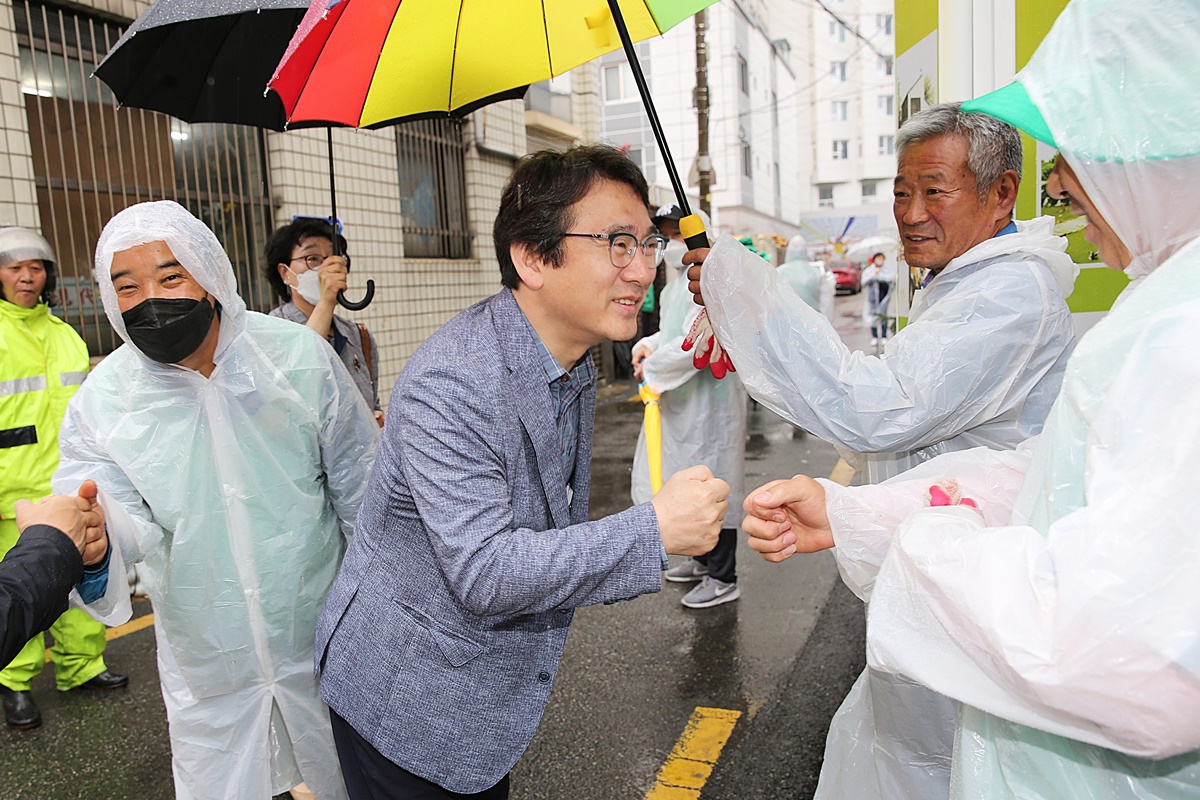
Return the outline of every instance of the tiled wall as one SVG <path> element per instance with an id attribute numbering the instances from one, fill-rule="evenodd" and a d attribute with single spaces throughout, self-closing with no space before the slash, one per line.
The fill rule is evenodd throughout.
<path id="1" fill-rule="evenodd" d="M 28 126 L 23 98 L 21 94 L 19 60 L 12 4 L 3 1 L 0 5 L 0 124 L 4 133 L 0 143 L 0 227 L 17 225 L 41 231 L 35 187 Z"/>

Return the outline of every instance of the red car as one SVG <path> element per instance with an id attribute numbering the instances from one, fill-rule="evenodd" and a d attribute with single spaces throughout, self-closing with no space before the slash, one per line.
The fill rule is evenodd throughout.
<path id="1" fill-rule="evenodd" d="M 862 290 L 861 269 L 855 264 L 845 261 L 829 261 L 827 267 L 834 273 L 836 284 L 836 291 L 840 293 L 857 294 Z"/>

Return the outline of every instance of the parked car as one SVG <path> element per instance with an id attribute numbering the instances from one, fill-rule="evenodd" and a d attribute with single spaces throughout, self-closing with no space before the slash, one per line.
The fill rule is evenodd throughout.
<path id="1" fill-rule="evenodd" d="M 862 290 L 861 271 L 858 265 L 847 261 L 829 261 L 827 267 L 834 273 L 837 293 L 857 294 Z"/>

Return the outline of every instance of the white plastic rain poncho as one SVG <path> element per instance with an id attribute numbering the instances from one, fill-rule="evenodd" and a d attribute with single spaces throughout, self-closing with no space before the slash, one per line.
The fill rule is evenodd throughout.
<path id="1" fill-rule="evenodd" d="M 1070 294 L 1078 268 L 1065 253 L 1065 240 L 1052 234 L 1053 219 L 1045 217 L 1017 224 L 1018 232 L 988 239 L 950 262 L 917 298 L 907 327 L 888 340 L 883 356 L 875 357 L 848 350 L 831 324 L 789 291 L 782 291 L 784 278 L 728 236 L 721 236 L 709 254 L 701 274 L 702 291 L 718 339 L 730 356 L 751 397 L 792 423 L 851 452 L 863 454 L 869 481 L 878 483 L 940 453 L 980 446 L 1011 448 L 1038 432 L 1059 388 L 1064 364 L 1075 339 L 1065 296 Z"/>
<path id="2" fill-rule="evenodd" d="M 669 248 L 664 268 L 675 272 L 662 293 L 659 331 L 639 341 L 634 348 L 645 346 L 652 352 L 643 363 L 643 379 L 661 393 L 660 408 L 662 436 L 662 473 L 664 480 L 682 469 L 702 463 L 730 486 L 729 507 L 723 527 L 737 529 L 743 515 L 745 438 L 747 425 L 747 395 L 735 372 L 718 381 L 708 370 L 697 370 L 692 363 L 692 354 L 682 350 L 683 338 L 702 308 L 692 301 L 681 259 L 683 253 Z M 635 504 L 650 501 L 652 495 L 644 426 L 639 436 L 632 472 L 632 497 Z"/>
<path id="3" fill-rule="evenodd" d="M 183 207 L 169 201 L 136 205 L 119 213 L 106 225 L 97 246 L 95 275 L 109 321 L 127 343 L 105 359 L 71 401 L 61 432 L 61 465 L 54 479 L 55 491 L 66 492 L 90 477 L 101 487 L 113 551 L 108 595 L 89 609 L 102 621 L 116 625 L 131 616 L 124 568 L 138 561 L 153 604 L 161 686 L 168 715 L 177 798 L 262 800 L 305 781 L 320 799 L 346 797 L 327 716 L 313 673 L 314 621 L 340 563 L 372 466 L 379 430 L 348 372 L 325 341 L 300 325 L 247 311 L 238 293 L 231 264 L 215 236 Z M 129 342 L 109 272 L 115 252 L 161 239 L 184 267 L 220 304 L 220 331 L 212 376 L 151 360 Z"/>
<path id="4" fill-rule="evenodd" d="M 834 317 L 835 309 L 836 279 L 832 272 L 823 269 L 819 262 L 810 262 L 807 242 L 802 235 L 796 235 L 789 240 L 785 253 L 784 263 L 778 268 L 778 272 L 785 278 L 792 289 L 809 307 L 816 309 L 832 321 Z"/>
<path id="5" fill-rule="evenodd" d="M 960 701 L 950 796 L 957 798 L 1029 798 L 1129 800 L 1200 798 L 1200 499 L 1191 477 L 1200 448 L 1200 364 L 1193 341 L 1200 326 L 1200 83 L 1200 7 L 1190 0 L 1073 0 L 1018 79 L 1044 120 L 1043 138 L 1053 138 L 1094 204 L 1133 255 L 1132 282 L 1109 314 L 1083 337 L 1070 359 L 1062 389 L 1039 438 L 1014 454 L 977 450 L 945 455 L 884 486 L 848 489 L 824 483 L 843 575 L 869 596 L 868 661 L 873 670 L 903 675 Z M 931 479 L 952 475 L 984 514 L 962 507 L 922 509 Z"/>

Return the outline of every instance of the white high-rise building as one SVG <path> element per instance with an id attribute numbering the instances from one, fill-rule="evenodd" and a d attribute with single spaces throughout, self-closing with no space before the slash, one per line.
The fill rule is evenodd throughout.
<path id="1" fill-rule="evenodd" d="M 760 246 L 771 236 L 786 238 L 799 232 L 818 243 L 844 233 L 855 238 L 894 230 L 889 187 L 895 172 L 894 10 L 892 0 L 724 0 L 707 8 L 708 79 L 710 104 L 709 148 L 716 179 L 711 191 L 714 229 L 754 237 Z M 676 165 L 693 206 L 698 202 L 698 189 L 690 179 L 697 152 L 697 119 L 694 100 L 696 58 L 695 23 L 686 20 L 662 37 L 636 45 Z M 659 202 L 669 202 L 674 195 L 623 52 L 617 51 L 600 60 L 601 139 L 628 150 L 642 164 Z"/>

